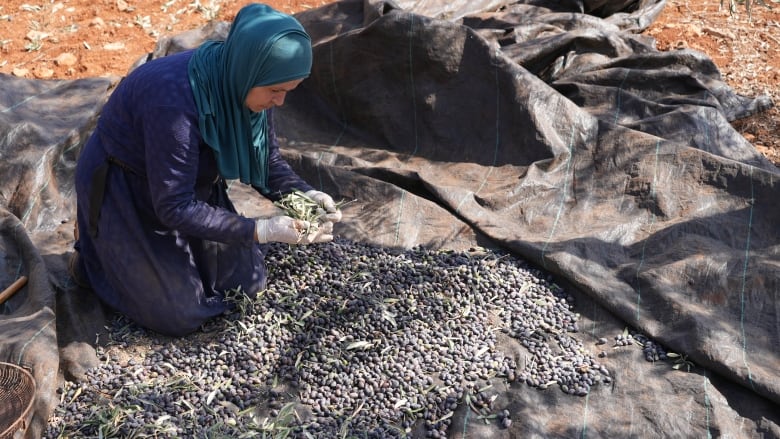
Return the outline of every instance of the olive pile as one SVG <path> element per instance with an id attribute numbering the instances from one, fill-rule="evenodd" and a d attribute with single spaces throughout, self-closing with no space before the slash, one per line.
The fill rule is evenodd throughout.
<path id="1" fill-rule="evenodd" d="M 496 380 L 543 389 L 553 386 L 571 395 L 587 395 L 592 386 L 612 380 L 607 369 L 596 362 L 571 333 L 578 330 L 572 299 L 548 277 L 513 255 L 479 249 L 471 252 L 434 251 L 421 248 L 399 251 L 339 239 L 327 244 L 303 246 L 272 245 L 265 259 L 269 270 L 268 287 L 253 300 L 235 292 L 227 296 L 236 307 L 200 332 L 175 340 L 150 333 L 119 317 L 111 328 L 114 345 L 98 349 L 103 365 L 90 371 L 88 383 L 68 383 L 62 392 L 62 400 L 49 425 L 47 437 L 87 436 L 250 437 L 254 435 L 304 437 L 402 437 L 420 435 L 445 438 L 455 409 L 465 403 L 475 410 L 492 411 L 498 428 L 512 425 L 510 412 L 495 406 L 487 388 Z M 114 360 L 117 349 L 144 347 L 144 351 L 121 367 Z M 510 336 L 523 346 L 519 355 L 502 352 L 497 341 Z"/>

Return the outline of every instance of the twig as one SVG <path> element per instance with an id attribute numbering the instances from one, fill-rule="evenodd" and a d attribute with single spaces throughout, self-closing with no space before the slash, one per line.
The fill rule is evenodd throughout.
<path id="1" fill-rule="evenodd" d="M 2 304 L 11 297 L 23 287 L 26 285 L 28 279 L 26 276 L 22 276 L 13 283 L 0 294 L 0 305 Z"/>

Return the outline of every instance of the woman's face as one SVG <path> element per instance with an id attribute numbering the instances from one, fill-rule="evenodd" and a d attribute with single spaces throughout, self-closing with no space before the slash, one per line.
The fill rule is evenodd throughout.
<path id="1" fill-rule="evenodd" d="M 304 79 L 298 79 L 282 83 L 255 87 L 250 89 L 245 100 L 245 106 L 250 110 L 254 112 L 259 112 L 277 106 L 281 106 L 284 102 L 287 93 L 297 87 Z"/>

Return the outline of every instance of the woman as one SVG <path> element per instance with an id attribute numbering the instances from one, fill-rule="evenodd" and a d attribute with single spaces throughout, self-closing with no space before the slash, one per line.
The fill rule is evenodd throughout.
<path id="1" fill-rule="evenodd" d="M 207 42 L 197 49 L 154 60 L 140 66 L 122 80 L 102 110 L 96 129 L 82 150 L 76 170 L 77 214 L 77 237 L 72 274 L 76 282 L 88 284 L 105 303 L 144 326 L 164 334 L 183 335 L 198 329 L 202 323 L 228 309 L 223 291 L 238 288 L 252 296 L 265 287 L 264 250 L 269 242 L 302 243 L 325 242 L 332 239 L 332 225 L 342 217 L 330 196 L 315 190 L 298 176 L 282 158 L 274 134 L 271 109 L 309 75 L 312 63 L 311 40 L 297 20 L 258 3 L 241 8 L 224 42 Z M 295 189 L 304 191 L 327 211 L 325 221 L 310 234 L 308 224 L 282 215 L 254 220 L 237 214 L 227 195 L 225 179 L 238 179 L 273 201 Z"/>

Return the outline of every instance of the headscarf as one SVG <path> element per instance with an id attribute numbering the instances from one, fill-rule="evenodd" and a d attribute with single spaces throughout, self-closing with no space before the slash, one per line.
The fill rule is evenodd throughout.
<path id="1" fill-rule="evenodd" d="M 225 41 L 209 41 L 200 46 L 195 52 L 188 65 L 188 73 L 199 115 L 199 127 L 204 140 L 214 151 L 221 176 L 227 179 L 237 179 L 267 191 L 268 158 L 268 123 L 266 111 L 254 113 L 245 106 L 245 100 L 250 88 L 282 83 L 307 77 L 310 73 L 312 62 L 311 40 L 299 22 L 293 17 L 261 4 L 251 4 L 242 8 L 237 15 Z"/>

